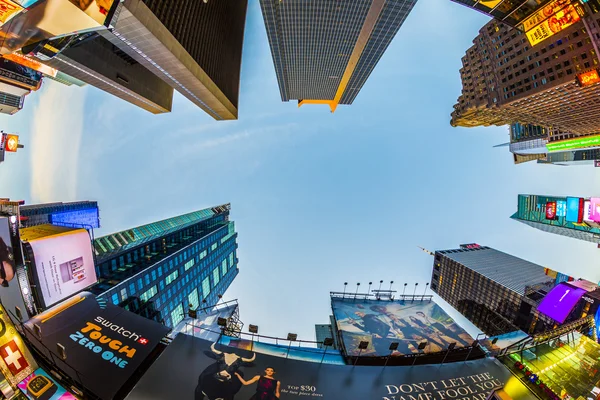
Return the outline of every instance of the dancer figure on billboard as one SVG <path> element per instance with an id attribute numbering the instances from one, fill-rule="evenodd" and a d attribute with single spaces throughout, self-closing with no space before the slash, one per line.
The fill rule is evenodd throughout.
<path id="1" fill-rule="evenodd" d="M 248 381 L 245 381 L 241 375 L 236 372 L 235 374 L 245 387 L 246 386 L 251 385 L 258 381 L 256 392 L 249 400 L 276 400 L 280 398 L 280 382 L 274 378 L 275 370 L 270 367 L 266 367 L 264 376 L 257 375 Z"/>
<path id="2" fill-rule="evenodd" d="M 14 278 L 15 272 L 15 266 L 14 257 L 10 247 L 4 242 L 3 238 L 0 237 L 0 285 L 3 287 L 7 287 L 9 286 L 8 282 Z"/>

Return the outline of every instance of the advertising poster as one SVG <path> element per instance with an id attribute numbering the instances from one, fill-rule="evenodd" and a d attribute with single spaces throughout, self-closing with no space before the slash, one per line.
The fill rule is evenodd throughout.
<path id="1" fill-rule="evenodd" d="M 511 332 L 497 336 L 488 338 L 481 342 L 484 347 L 491 352 L 497 352 L 513 345 L 517 343 L 530 336 L 528 334 L 520 330 Z M 497 338 L 497 342 L 493 345 L 492 341 Z"/>
<path id="2" fill-rule="evenodd" d="M 546 219 L 553 220 L 557 218 L 557 206 L 556 202 L 547 202 L 546 205 Z"/>
<path id="3" fill-rule="evenodd" d="M 4 58 L 12 61 L 23 66 L 31 68 L 33 70 L 40 72 L 49 76 L 56 77 L 58 71 L 51 67 L 47 66 L 32 58 L 23 55 L 19 53 L 5 54 Z"/>
<path id="4" fill-rule="evenodd" d="M 5 58 L 0 58 L 0 79 L 3 81 L 32 90 L 36 90 L 41 86 L 42 75 L 41 73 L 30 68 L 19 64 Z"/>
<path id="5" fill-rule="evenodd" d="M 591 226 L 589 227 L 600 229 L 600 223 L 593 220 L 592 217 L 592 202 L 590 201 L 585 201 L 584 204 L 584 215 L 583 219 L 586 225 Z"/>
<path id="6" fill-rule="evenodd" d="M 29 375 L 37 368 L 37 364 L 5 311 L 4 307 L 0 306 L 0 370 L 11 386 L 16 389 L 18 383 L 24 379 Z"/>
<path id="7" fill-rule="evenodd" d="M 30 341 L 40 352 L 53 361 L 57 368 L 104 400 L 112 399 L 124 384 L 152 352 L 169 330 L 163 325 L 135 314 L 109 303 L 99 302 L 92 293 L 85 292 L 77 295 L 31 319 L 25 323 L 25 334 Z M 64 348 L 65 359 L 59 352 L 58 347 Z"/>
<path id="8" fill-rule="evenodd" d="M 320 364 L 270 356 L 213 343 L 186 335 L 178 335 L 146 373 L 125 399 L 130 400 L 162 400 L 167 399 L 190 400 L 214 400 L 218 399 L 237 400 L 262 399 L 267 400 L 318 399 L 331 400 L 401 400 L 416 399 L 445 400 L 454 398 L 466 400 L 484 400 L 493 388 L 509 382 L 521 385 L 497 360 L 488 359 L 450 364 L 408 367 L 378 367 Z M 525 389 L 523 396 L 514 400 L 533 399 Z"/>
<path id="9" fill-rule="evenodd" d="M 31 400 L 38 400 L 42 399 L 47 400 L 78 400 L 75 396 L 68 392 L 47 373 L 42 369 L 40 368 L 30 375 L 17 386 L 27 398 Z"/>
<path id="10" fill-rule="evenodd" d="M 558 217 L 566 217 L 567 207 L 566 201 L 559 200 L 561 201 L 557 201 L 557 212 L 556 212 Z"/>
<path id="11" fill-rule="evenodd" d="M 523 31 L 529 31 L 537 25 L 543 22 L 547 19 L 551 17 L 569 4 L 570 0 L 555 0 L 542 7 L 523 22 Z"/>
<path id="12" fill-rule="evenodd" d="M 23 10 L 23 7 L 13 1 L 9 0 L 0 0 L 0 25 L 5 23 L 8 21 L 22 10 Z"/>
<path id="13" fill-rule="evenodd" d="M 29 256 L 33 266 L 34 278 L 38 286 L 38 290 L 45 307 L 50 306 L 84 289 L 97 282 L 92 250 L 91 240 L 87 230 L 61 227 L 50 225 L 39 225 L 39 226 L 21 229 L 21 237 L 25 247 L 29 249 Z"/>
<path id="14" fill-rule="evenodd" d="M 566 28 L 578 22 L 581 18 L 575 6 L 571 4 L 555 13 L 550 17 L 546 19 L 541 23 L 535 26 L 533 29 L 526 31 L 526 35 L 532 47 L 540 43 Z"/>
<path id="15" fill-rule="evenodd" d="M 600 222 L 600 198 L 590 198 L 590 212 L 589 216 L 590 220 L 594 221 L 595 222 Z"/>
<path id="16" fill-rule="evenodd" d="M 415 301 L 415 302 L 364 300 L 337 299 L 332 298 L 332 307 L 338 330 L 341 334 L 346 354 L 350 356 L 362 356 L 387 357 L 390 353 L 389 347 L 391 342 L 399 342 L 399 347 L 392 355 L 409 355 L 419 353 L 418 347 L 421 342 L 427 341 L 427 346 L 424 350 L 425 353 L 433 353 L 446 350 L 451 343 L 456 343 L 457 348 L 471 346 L 474 339 L 465 331 L 440 307 L 432 301 Z M 361 351 L 358 347 L 359 341 L 369 341 L 369 347 Z"/>
<path id="17" fill-rule="evenodd" d="M 27 13 L 20 13 L 13 17 L 10 24 L 5 24 L 0 27 L 0 37 L 11 38 L 2 42 L 1 54 L 6 54 L 15 52 L 25 46 L 53 38 L 103 29 L 111 22 L 107 19 L 112 17 L 115 9 L 119 2 L 114 0 L 41 0 L 29 5 Z"/>
<path id="18" fill-rule="evenodd" d="M 544 298 L 536 310 L 562 324 L 566 319 L 577 303 L 586 292 L 584 289 L 573 287 L 564 283 L 561 283 L 550 291 Z"/>
<path id="19" fill-rule="evenodd" d="M 569 222 L 579 223 L 583 222 L 584 200 L 583 198 L 567 197 L 567 204 L 566 221 Z"/>

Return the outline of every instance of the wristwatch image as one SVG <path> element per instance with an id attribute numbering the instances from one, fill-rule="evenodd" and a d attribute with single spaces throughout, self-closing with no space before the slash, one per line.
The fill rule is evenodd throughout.
<path id="1" fill-rule="evenodd" d="M 58 388 L 51 380 L 46 377 L 42 375 L 38 375 L 31 379 L 27 384 L 27 395 L 36 400 L 47 400 L 51 399 L 53 395 L 57 392 Z"/>

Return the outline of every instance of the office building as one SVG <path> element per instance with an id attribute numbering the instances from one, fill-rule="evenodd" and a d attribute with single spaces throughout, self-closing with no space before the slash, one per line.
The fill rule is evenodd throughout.
<path id="1" fill-rule="evenodd" d="M 518 195 L 518 209 L 510 218 L 543 231 L 572 238 L 600 244 L 600 222 L 595 220 L 600 220 L 596 213 L 597 203 L 595 199 L 586 199 L 575 197 L 570 198 L 553 196 Z"/>
<path id="2" fill-rule="evenodd" d="M 94 244 L 98 283 L 89 290 L 99 298 L 174 328 L 191 309 L 214 306 L 238 273 L 237 245 L 234 224 L 229 218 L 230 204 L 193 212 L 108 235 L 95 239 Z"/>
<path id="3" fill-rule="evenodd" d="M 309 104 L 327 104 L 333 113 L 339 104 L 352 104 L 361 89 L 413 7 L 417 0 L 342 1 L 334 3 L 327 1 L 306 2 L 301 0 L 279 1 L 260 0 L 262 10 L 273 59 L 282 101 L 298 100 L 298 105 Z"/>
<path id="4" fill-rule="evenodd" d="M 48 224 L 71 227 L 78 227 L 87 229 L 100 227 L 99 210 L 97 202 L 93 201 L 80 201 L 76 202 L 69 202 L 65 203 L 61 202 L 31 205 L 24 205 L 20 207 L 21 227 L 25 228 L 37 225 Z"/>
<path id="5" fill-rule="evenodd" d="M 554 323 L 546 316 L 537 312 L 537 306 L 541 300 L 555 285 L 555 280 L 547 275 L 544 267 L 485 246 L 472 245 L 462 245 L 457 249 L 435 251 L 433 271 L 431 281 L 431 289 L 460 312 L 484 333 L 489 336 L 499 335 L 520 329 L 528 333 L 544 331 L 551 328 Z"/>
<path id="6" fill-rule="evenodd" d="M 331 338 L 334 342 L 332 346 L 328 346 L 328 349 L 340 349 L 339 344 L 339 339 L 336 324 L 333 316 L 329 316 L 330 322 L 329 324 L 315 324 L 315 335 L 318 348 L 325 348 L 322 343 L 326 338 Z"/>
<path id="7" fill-rule="evenodd" d="M 564 140 L 580 135 L 590 135 L 600 132 L 600 115 L 596 112 L 600 91 L 599 80 L 590 80 L 588 74 L 596 75 L 598 66 L 597 43 L 600 33 L 596 19 L 599 13 L 586 6 L 587 16 L 559 31 L 549 38 L 531 46 L 527 34 L 494 20 L 484 26 L 463 58 L 460 72 L 463 88 L 452 113 L 451 125 L 464 127 L 521 124 L 553 128 L 548 137 L 549 142 Z M 581 8 L 574 3 L 573 7 Z"/>

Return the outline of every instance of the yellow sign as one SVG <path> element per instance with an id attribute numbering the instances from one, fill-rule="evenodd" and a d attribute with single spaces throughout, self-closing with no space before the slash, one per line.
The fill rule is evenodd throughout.
<path id="1" fill-rule="evenodd" d="M 569 0 L 556 0 L 543 7 L 533 14 L 523 22 L 523 30 L 528 31 L 552 16 L 565 7 L 569 4 Z"/>
<path id="2" fill-rule="evenodd" d="M 555 13 L 552 17 L 548 18 L 530 30 L 525 32 L 532 47 L 540 43 L 566 28 L 572 25 L 580 20 L 580 16 L 576 9 L 572 4 Z"/>
<path id="3" fill-rule="evenodd" d="M 0 305 L 0 370 L 8 382 L 16 389 L 18 384 L 37 369 L 37 364 L 33 358 L 6 312 L 4 308 Z"/>
<path id="4" fill-rule="evenodd" d="M 17 14 L 24 9 L 20 5 L 10 0 L 0 0 L 0 24 L 4 24 Z"/>
<path id="5" fill-rule="evenodd" d="M 20 229 L 20 236 L 21 240 L 25 242 L 29 242 L 37 240 L 45 237 L 52 236 L 57 236 L 65 234 L 69 234 L 75 231 L 79 231 L 83 229 L 78 229 L 67 227 L 58 226 L 49 224 L 44 224 Z"/>
<path id="6" fill-rule="evenodd" d="M 599 75 L 597 70 L 593 70 L 580 74 L 577 75 L 577 78 L 581 86 L 585 86 L 592 85 L 592 84 L 600 82 L 600 75 Z"/>

